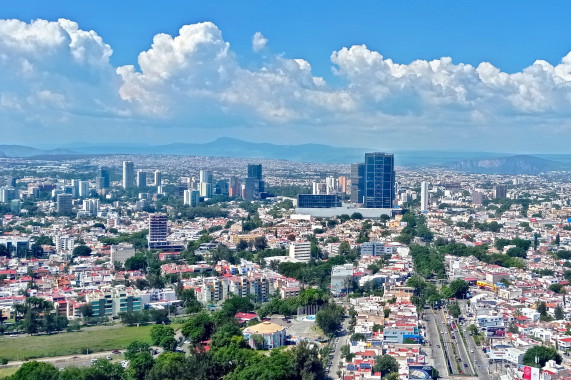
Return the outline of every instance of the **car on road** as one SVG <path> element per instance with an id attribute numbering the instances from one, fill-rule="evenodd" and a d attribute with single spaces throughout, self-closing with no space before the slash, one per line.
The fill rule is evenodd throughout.
<path id="1" fill-rule="evenodd" d="M 464 367 L 466 367 L 467 369 L 468 365 L 469 364 L 464 363 Z"/>
<path id="2" fill-rule="evenodd" d="M 112 360 L 112 357 L 109 355 L 107 355 L 106 359 L 107 357 L 107 360 Z"/>
<path id="3" fill-rule="evenodd" d="M 474 349 L 471 349 L 470 352 L 473 353 L 474 353 Z"/>
<path id="4" fill-rule="evenodd" d="M 461 362 L 463 360 L 460 358 L 458 358 L 458 361 Z"/>
<path id="5" fill-rule="evenodd" d="M 120 354 L 120 351 L 118 350 L 113 350 L 112 353 L 115 354 Z"/>

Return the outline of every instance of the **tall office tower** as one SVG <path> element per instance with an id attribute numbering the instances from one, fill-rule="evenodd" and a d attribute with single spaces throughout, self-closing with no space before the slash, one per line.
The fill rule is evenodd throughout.
<path id="1" fill-rule="evenodd" d="M 162 186 L 162 180 L 161 171 L 157 170 L 155 170 L 154 175 L 154 186 L 159 187 L 157 186 Z"/>
<path id="2" fill-rule="evenodd" d="M 247 177 L 250 178 L 255 178 L 259 180 L 262 180 L 262 164 L 248 164 L 248 173 Z"/>
<path id="3" fill-rule="evenodd" d="M 79 197 L 79 182 L 81 182 L 77 179 L 72 179 L 71 182 L 71 193 L 74 198 Z"/>
<path id="4" fill-rule="evenodd" d="M 227 179 L 218 180 L 215 186 L 215 194 L 223 195 L 228 196 L 229 194 L 229 182 Z"/>
<path id="5" fill-rule="evenodd" d="M 232 197 L 236 197 L 241 196 L 241 191 L 240 180 L 235 176 L 231 176 L 229 179 L 229 196 Z"/>
<path id="6" fill-rule="evenodd" d="M 72 200 L 73 198 L 71 194 L 57 194 L 56 201 L 56 212 L 61 215 L 67 215 L 71 214 L 72 210 Z"/>
<path id="7" fill-rule="evenodd" d="M 200 170 L 200 182 L 205 183 L 213 183 L 213 175 L 211 171 L 207 170 Z"/>
<path id="8" fill-rule="evenodd" d="M 123 161 L 123 182 L 122 184 L 124 189 L 129 189 L 134 187 L 135 182 L 134 169 L 134 165 L 132 161 Z"/>
<path id="9" fill-rule="evenodd" d="M 79 189 L 78 196 L 80 197 L 84 197 L 82 198 L 88 197 L 89 193 L 89 183 L 90 182 L 81 180 L 78 184 L 78 191 Z"/>
<path id="10" fill-rule="evenodd" d="M 8 176 L 7 178 L 6 176 L 6 181 L 5 183 L 7 187 L 16 187 L 16 182 L 17 178 L 12 176 Z"/>
<path id="11" fill-rule="evenodd" d="M 18 197 L 18 190 L 13 187 L 7 187 L 9 186 L 0 188 L 0 202 L 7 203 L 11 202 L 11 200 L 19 198 Z"/>
<path id="12" fill-rule="evenodd" d="M 483 205 L 484 195 L 482 192 L 474 190 L 471 195 L 472 199 L 472 204 L 477 205 Z"/>
<path id="13" fill-rule="evenodd" d="M 347 191 L 347 178 L 344 176 L 339 176 L 337 180 L 338 180 L 339 187 L 339 191 L 343 193 L 346 193 Z"/>
<path id="14" fill-rule="evenodd" d="M 369 208 L 392 208 L 395 197 L 395 183 L 394 158 L 394 154 L 380 153 L 365 153 L 365 170 L 364 207 Z"/>
<path id="15" fill-rule="evenodd" d="M 98 170 L 98 191 L 99 190 L 110 187 L 110 171 L 107 167 L 100 166 Z M 103 178 L 100 181 L 99 178 Z M 99 187 L 100 184 L 101 187 Z"/>
<path id="16" fill-rule="evenodd" d="M 350 199 L 352 203 L 358 204 L 362 204 L 364 201 L 364 191 L 365 185 L 364 181 L 365 169 L 365 165 L 362 163 L 355 163 L 351 165 L 351 192 Z"/>
<path id="17" fill-rule="evenodd" d="M 149 249 L 160 249 L 165 247 L 169 245 L 167 239 L 168 234 L 167 215 L 165 214 L 156 213 L 149 215 L 148 224 L 148 243 Z"/>
<path id="18" fill-rule="evenodd" d="M 98 191 L 106 189 L 105 188 L 105 178 L 103 177 L 97 177 L 96 180 L 96 188 Z"/>
<path id="19" fill-rule="evenodd" d="M 245 179 L 243 186 L 243 192 L 242 196 L 246 201 L 250 201 L 260 199 L 260 185 L 261 181 L 256 178 L 251 178 L 249 177 Z"/>
<path id="20" fill-rule="evenodd" d="M 507 196 L 507 190 L 506 186 L 502 185 L 498 185 L 493 187 L 493 195 L 495 199 L 505 199 Z"/>
<path id="21" fill-rule="evenodd" d="M 200 170 L 200 181 L 199 186 L 200 196 L 208 198 L 211 198 L 213 195 L 213 176 L 211 171 L 205 170 Z"/>
<path id="22" fill-rule="evenodd" d="M 262 171 L 262 164 L 248 164 L 248 170 L 247 177 L 244 183 L 244 191 L 243 196 L 245 200 L 253 200 L 261 198 L 261 194 L 265 189 L 265 185 L 262 179 L 263 178 Z"/>
<path id="23" fill-rule="evenodd" d="M 142 171 L 143 170 L 139 170 L 137 171 L 136 180 L 136 184 L 138 188 L 144 188 L 148 185 L 147 184 L 146 172 Z"/>
<path id="24" fill-rule="evenodd" d="M 197 190 L 185 190 L 184 193 L 184 204 L 187 205 L 194 207 L 198 205 L 200 201 L 200 192 Z"/>
<path id="25" fill-rule="evenodd" d="M 428 191 L 428 182 L 422 180 L 421 185 L 421 211 L 427 211 L 428 209 L 428 200 L 429 196 Z"/>

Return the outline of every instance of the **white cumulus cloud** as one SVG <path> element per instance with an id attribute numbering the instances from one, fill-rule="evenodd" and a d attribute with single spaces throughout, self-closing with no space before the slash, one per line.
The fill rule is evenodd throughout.
<path id="1" fill-rule="evenodd" d="M 254 52 L 258 52 L 262 50 L 266 47 L 268 40 L 269 39 L 265 38 L 261 32 L 257 32 L 253 35 L 252 40 L 252 48 Z"/>
<path id="2" fill-rule="evenodd" d="M 0 20 L 0 123 L 22 127 L 44 125 L 54 128 L 64 125 L 86 131 L 94 126 L 118 132 L 124 129 L 130 135 L 137 134 L 139 123 L 146 126 L 141 131 L 149 131 L 175 125 L 192 136 L 192 128 L 215 126 L 242 128 L 253 127 L 268 131 L 268 139 L 281 137 L 286 129 L 294 136 L 307 136 L 313 132 L 331 143 L 373 146 L 379 141 L 401 142 L 401 146 L 433 144 L 440 147 L 447 141 L 474 143 L 475 139 L 500 147 L 507 142 L 532 144 L 553 134 L 557 134 L 556 142 L 571 139 L 571 52 L 555 65 L 540 59 L 516 73 L 507 73 L 487 62 L 474 65 L 454 62 L 450 57 L 399 63 L 364 45 L 342 47 L 330 55 L 335 84 L 330 84 L 322 77 L 314 74 L 310 62 L 302 58 L 287 58 L 285 54 L 263 56 L 260 63 L 241 63 L 218 27 L 210 22 L 184 25 L 175 36 L 161 33 L 154 36 L 148 49 L 139 54 L 137 65 L 113 66 L 110 62 L 112 48 L 94 31 L 86 31 L 73 21 L 61 19 L 55 22 L 38 20 L 28 23 L 17 20 Z M 269 41 L 258 31 L 252 38 L 252 50 L 262 51 Z"/>

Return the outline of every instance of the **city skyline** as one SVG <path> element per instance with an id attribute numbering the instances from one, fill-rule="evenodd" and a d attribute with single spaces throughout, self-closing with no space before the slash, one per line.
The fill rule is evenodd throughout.
<path id="1" fill-rule="evenodd" d="M 122 11 L 109 17 L 96 5 L 65 2 L 53 7 L 34 1 L 8 2 L 0 14 L 0 47 L 7 59 L 0 62 L 0 70 L 9 74 L 0 79 L 0 106 L 4 143 L 56 148 L 78 141 L 93 143 L 141 143 L 204 142 L 225 136 L 282 144 L 318 142 L 336 146 L 362 147 L 390 151 L 402 149 L 466 150 L 523 153 L 566 153 L 571 130 L 567 112 L 571 101 L 571 47 L 564 37 L 571 28 L 564 18 L 568 3 L 544 5 L 529 3 L 516 9 L 487 2 L 471 6 L 445 2 L 438 8 L 415 2 L 403 5 L 365 4 L 356 11 L 335 3 L 324 13 L 315 5 L 304 7 L 301 3 L 272 7 L 225 4 L 231 12 L 221 12 L 220 7 L 191 5 L 173 2 L 156 10 L 153 6 L 134 9 L 132 1 L 117 6 L 117 10 L 133 10 L 127 17 Z M 239 15 L 251 15 L 245 22 Z"/>

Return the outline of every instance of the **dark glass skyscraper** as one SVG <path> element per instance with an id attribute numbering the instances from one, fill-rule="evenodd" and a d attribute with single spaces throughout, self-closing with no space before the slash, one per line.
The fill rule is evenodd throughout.
<path id="1" fill-rule="evenodd" d="M 109 188 L 110 186 L 110 172 L 108 168 L 104 167 L 99 167 L 98 173 L 98 177 L 96 182 L 97 186 L 98 189 Z"/>
<path id="2" fill-rule="evenodd" d="M 365 167 L 363 163 L 355 163 L 351 165 L 351 194 L 350 199 L 352 203 L 359 203 L 357 204 L 363 203 L 364 187 L 364 183 Z"/>
<path id="3" fill-rule="evenodd" d="M 394 158 L 394 154 L 380 153 L 365 153 L 364 178 L 364 207 L 369 208 L 392 208 L 395 197 L 395 183 Z"/>
<path id="4" fill-rule="evenodd" d="M 262 164 L 248 164 L 248 173 L 247 177 L 250 178 L 255 178 L 259 180 L 262 180 Z"/>

